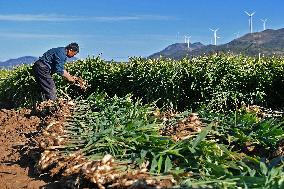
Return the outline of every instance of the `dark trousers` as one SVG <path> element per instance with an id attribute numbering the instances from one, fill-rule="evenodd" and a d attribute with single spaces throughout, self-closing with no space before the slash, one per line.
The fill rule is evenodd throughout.
<path id="1" fill-rule="evenodd" d="M 55 84 L 51 75 L 49 67 L 43 63 L 39 60 L 35 62 L 33 66 L 33 70 L 35 74 L 35 78 L 41 92 L 42 99 L 45 100 L 54 100 L 57 98 L 56 95 L 56 89 Z"/>

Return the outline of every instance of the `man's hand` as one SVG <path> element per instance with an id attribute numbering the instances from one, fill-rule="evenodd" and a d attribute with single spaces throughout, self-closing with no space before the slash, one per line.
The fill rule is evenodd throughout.
<path id="1" fill-rule="evenodd" d="M 65 69 L 63 75 L 69 82 L 70 82 L 75 85 L 80 87 L 81 89 L 85 91 L 87 88 L 87 82 L 84 80 L 82 78 L 70 75 Z"/>
<path id="2" fill-rule="evenodd" d="M 86 90 L 87 88 L 87 82 L 83 79 L 82 78 L 73 76 L 74 83 L 73 81 L 74 85 L 79 86 L 82 90 Z"/>
<path id="3" fill-rule="evenodd" d="M 70 82 L 74 84 L 78 81 L 78 77 L 74 76 L 70 77 L 72 78 Z"/>
<path id="4" fill-rule="evenodd" d="M 70 82 L 73 83 L 76 81 L 76 77 L 71 75 L 72 74 L 68 74 L 70 73 L 68 72 L 65 70 L 64 69 L 63 76 L 64 77 Z"/>

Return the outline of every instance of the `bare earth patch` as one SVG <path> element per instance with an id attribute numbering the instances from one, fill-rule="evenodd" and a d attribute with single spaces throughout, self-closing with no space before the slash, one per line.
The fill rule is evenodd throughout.
<path id="1" fill-rule="evenodd" d="M 31 161 L 22 159 L 21 153 L 19 149 L 24 146 L 29 140 L 25 133 L 35 132 L 40 121 L 39 117 L 31 116 L 30 110 L 22 109 L 18 111 L 12 110 L 4 110 L 6 109 L 0 111 L 0 138 L 1 142 L 0 151 L 0 178 L 1 188 L 39 188 L 47 184 L 46 182 L 40 179 L 36 178 L 33 172 L 30 168 L 32 163 Z"/>
<path id="2" fill-rule="evenodd" d="M 39 177 L 34 168 L 35 162 L 36 157 L 31 156 L 26 153 L 29 148 L 28 143 L 30 143 L 33 134 L 36 133 L 41 122 L 40 118 L 32 114 L 31 110 L 26 109 L 14 110 L 10 110 L 2 109 L 0 112 L 0 139 L 1 143 L 0 148 L 0 177 L 1 189 L 19 189 L 26 188 L 24 189 L 53 188 L 59 188 L 51 182 L 51 179 L 45 176 Z M 32 154 L 35 156 L 38 154 Z"/>

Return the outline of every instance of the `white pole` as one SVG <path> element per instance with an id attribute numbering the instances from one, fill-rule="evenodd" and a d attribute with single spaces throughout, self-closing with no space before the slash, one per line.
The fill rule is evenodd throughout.
<path id="1" fill-rule="evenodd" d="M 189 39 L 188 37 L 187 41 L 188 49 L 189 47 Z"/>
<path id="2" fill-rule="evenodd" d="M 253 27 L 252 18 L 252 14 L 250 17 L 251 23 L 250 21 L 251 25 L 251 28 L 250 33 L 253 33 Z"/>
<path id="3" fill-rule="evenodd" d="M 187 43 L 189 49 L 189 39 L 192 37 L 190 36 L 188 37 L 187 38 Z"/>
<path id="4" fill-rule="evenodd" d="M 217 35 L 215 30 L 214 32 L 214 45 L 218 44 L 217 43 Z"/>

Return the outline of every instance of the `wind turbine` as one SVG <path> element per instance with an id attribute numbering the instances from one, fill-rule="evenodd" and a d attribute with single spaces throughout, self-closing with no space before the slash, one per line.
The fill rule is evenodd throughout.
<path id="1" fill-rule="evenodd" d="M 254 32 L 253 31 L 252 20 L 252 16 L 256 13 L 254 12 L 250 14 L 249 13 L 245 11 L 245 12 L 249 17 L 249 23 L 250 33 Z"/>
<path id="2" fill-rule="evenodd" d="M 185 44 L 186 42 L 189 49 L 189 38 L 190 40 L 191 36 L 185 36 Z"/>
<path id="3" fill-rule="evenodd" d="M 260 19 L 263 23 L 263 30 L 267 29 L 266 28 L 266 25 L 267 19 Z"/>
<path id="4" fill-rule="evenodd" d="M 239 31 L 233 34 L 237 35 L 236 36 L 236 38 L 239 38 Z"/>
<path id="5" fill-rule="evenodd" d="M 220 28 L 214 29 L 216 30 L 209 28 L 210 30 L 214 32 L 214 45 L 217 45 L 217 38 L 221 38 L 217 36 L 217 32 L 219 29 Z"/>

